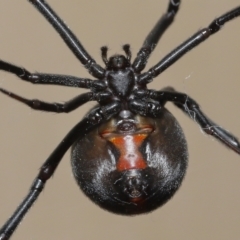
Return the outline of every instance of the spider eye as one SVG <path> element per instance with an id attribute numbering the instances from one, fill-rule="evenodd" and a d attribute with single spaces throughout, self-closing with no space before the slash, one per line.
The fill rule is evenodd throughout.
<path id="1" fill-rule="evenodd" d="M 122 55 L 116 55 L 112 57 L 110 57 L 107 68 L 109 70 L 113 70 L 117 71 L 118 70 L 123 69 L 130 66 L 130 64 L 126 57 Z"/>

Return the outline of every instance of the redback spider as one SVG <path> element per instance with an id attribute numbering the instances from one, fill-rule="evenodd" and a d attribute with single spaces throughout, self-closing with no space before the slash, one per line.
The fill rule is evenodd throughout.
<path id="1" fill-rule="evenodd" d="M 239 143 L 235 137 L 217 125 L 204 114 L 193 99 L 182 93 L 177 92 L 171 87 L 167 87 L 159 91 L 148 90 L 147 85 L 156 77 L 180 58 L 180 57 L 218 31 L 222 25 L 240 14 L 240 6 L 216 19 L 206 28 L 199 31 L 187 40 L 147 71 L 143 70 L 150 55 L 162 34 L 171 24 L 178 10 L 180 1 L 170 1 L 166 12 L 147 37 L 136 58 L 131 61 L 131 51 L 129 45 L 123 45 L 124 55 L 107 56 L 107 47 L 101 47 L 102 59 L 107 68 L 103 68 L 94 61 L 70 31 L 59 18 L 54 15 L 47 3 L 32 0 L 32 2 L 53 25 L 79 60 L 96 80 L 92 80 L 62 75 L 55 75 L 36 73 L 31 73 L 25 69 L 4 61 L 0 61 L 0 69 L 15 74 L 21 79 L 32 83 L 61 85 L 75 87 L 86 88 L 90 91 L 80 95 L 64 104 L 56 103 L 48 103 L 37 100 L 29 100 L 2 88 L 0 90 L 4 94 L 26 104 L 34 109 L 53 112 L 70 112 L 85 103 L 92 100 L 97 101 L 98 105 L 91 110 L 69 133 L 45 162 L 33 184 L 28 195 L 10 219 L 3 227 L 0 232 L 0 239 L 8 239 L 44 187 L 45 182 L 52 176 L 62 157 L 72 144 L 72 163 L 74 175 L 78 183 L 87 196 L 103 208 L 118 214 L 132 215 L 149 212 L 157 208 L 170 199 L 179 187 L 185 174 L 188 157 L 186 142 L 181 128 L 175 119 L 164 107 L 165 103 L 169 101 L 173 103 L 201 126 L 202 130 L 208 134 L 212 135 L 235 152 L 240 153 Z"/>

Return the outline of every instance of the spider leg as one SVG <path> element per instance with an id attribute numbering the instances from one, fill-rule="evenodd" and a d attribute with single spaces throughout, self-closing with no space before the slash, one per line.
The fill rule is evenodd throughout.
<path id="1" fill-rule="evenodd" d="M 162 113 L 162 106 L 160 103 L 149 101 L 145 99 L 135 99 L 129 101 L 129 107 L 131 111 L 137 114 L 139 114 L 143 116 L 150 117 L 154 117 L 152 118 L 159 117 L 160 117 Z"/>
<path id="2" fill-rule="evenodd" d="M 148 72 L 143 73 L 139 76 L 139 80 L 138 83 L 141 84 L 147 84 L 152 81 L 152 79 L 156 77 L 165 70 L 169 67 L 185 54 L 198 45 L 207 39 L 212 35 L 220 30 L 223 25 L 227 22 L 235 18 L 236 17 L 240 16 L 240 6 L 236 8 L 215 19 L 208 27 L 201 30 L 196 33 L 172 51 L 161 60 L 154 66 L 147 71 Z"/>
<path id="3" fill-rule="evenodd" d="M 43 189 L 47 180 L 53 175 L 57 167 L 65 153 L 76 140 L 85 136 L 85 134 L 92 130 L 116 114 L 120 111 L 120 105 L 117 101 L 113 103 L 93 110 L 80 122 L 69 132 L 52 153 L 44 163 L 41 168 L 29 191 L 29 192 L 25 198 L 10 218 L 4 225 L 0 230 L 0 239 L 5 240 L 9 239 L 27 212 L 31 207 L 36 200 Z"/>
<path id="4" fill-rule="evenodd" d="M 61 113 L 67 113 L 72 111 L 89 101 L 104 101 L 110 98 L 111 94 L 108 92 L 101 92 L 97 93 L 89 92 L 79 95 L 72 99 L 64 103 L 49 103 L 45 102 L 35 99 L 30 100 L 22 97 L 18 95 L 4 89 L 0 88 L 0 92 L 1 92 L 12 98 L 25 104 L 35 110 L 39 110 L 43 111 Z"/>
<path id="5" fill-rule="evenodd" d="M 167 11 L 158 21 L 146 38 L 143 44 L 143 45 L 139 51 L 135 60 L 134 61 L 132 66 L 135 71 L 139 73 L 140 72 L 144 69 L 147 63 L 147 61 L 152 51 L 153 51 L 159 40 L 165 31 L 171 24 L 173 22 L 174 18 L 178 11 L 180 3 L 180 0 L 170 0 L 169 3 Z"/>
<path id="6" fill-rule="evenodd" d="M 105 73 L 105 71 L 100 65 L 96 64 L 95 60 L 89 55 L 75 35 L 73 33 L 66 25 L 58 16 L 48 4 L 43 0 L 29 0 L 38 10 L 49 22 L 55 29 L 60 35 L 63 40 L 71 50 L 84 66 L 84 67 L 88 69 L 89 73 L 93 76 L 100 79 L 104 77 Z"/>
<path id="7" fill-rule="evenodd" d="M 163 89 L 164 91 L 145 90 L 141 90 L 135 94 L 141 98 L 144 96 L 159 101 L 162 106 L 168 101 L 172 102 L 192 119 L 198 123 L 203 131 L 207 134 L 211 135 L 230 148 L 239 154 L 240 154 L 240 144 L 237 138 L 215 123 L 206 116 L 200 109 L 199 105 L 191 98 L 187 95 L 183 93 L 176 92 L 172 87 L 170 87 Z"/>
<path id="8" fill-rule="evenodd" d="M 99 80 L 94 80 L 83 78 L 79 78 L 72 76 L 61 75 L 55 74 L 35 73 L 31 73 L 27 70 L 25 68 L 19 67 L 10 63 L 0 60 L 0 70 L 3 70 L 11 73 L 16 75 L 21 79 L 28 82 L 35 84 L 48 84 L 66 86 L 72 87 L 92 89 L 101 90 L 105 89 L 105 85 L 103 81 Z"/>

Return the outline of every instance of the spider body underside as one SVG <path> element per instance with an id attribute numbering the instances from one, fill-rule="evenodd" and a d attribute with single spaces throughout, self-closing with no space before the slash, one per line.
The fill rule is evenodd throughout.
<path id="1" fill-rule="evenodd" d="M 74 176 L 79 186 L 88 197 L 101 207 L 115 213 L 127 215 L 146 213 L 159 207 L 171 198 L 180 186 L 186 171 L 188 158 L 187 145 L 183 132 L 177 121 L 164 106 L 167 101 L 171 102 L 189 116 L 194 112 L 194 119 L 206 133 L 211 135 L 237 153 L 240 154 L 240 144 L 236 137 L 217 125 L 204 114 L 194 100 L 185 94 L 177 92 L 170 86 L 158 91 L 147 89 L 147 84 L 175 62 L 186 53 L 215 33 L 219 31 L 222 25 L 240 15 L 240 6 L 215 19 L 208 27 L 199 31 L 176 48 L 154 66 L 147 71 L 142 73 L 149 57 L 164 32 L 172 23 L 180 5 L 180 0 L 170 0 L 166 13 L 162 16 L 146 38 L 134 61 L 131 63 L 131 53 L 129 44 L 123 46 L 124 55 L 117 55 L 107 58 L 107 47 L 101 47 L 102 59 L 106 67 L 104 69 L 94 61 L 75 36 L 44 0 L 29 0 L 52 25 L 70 49 L 89 72 L 96 80 L 62 75 L 38 73 L 33 74 L 21 67 L 0 60 L 0 69 L 14 74 L 22 80 L 37 84 L 48 84 L 77 87 L 89 89 L 89 92 L 80 95 L 64 103 L 49 103 L 38 100 L 30 100 L 1 88 L 2 93 L 37 110 L 61 113 L 72 111 L 89 101 L 97 101 L 98 105 L 91 110 L 66 136 L 43 164 L 26 197 L 11 217 L 0 230 L 0 239 L 9 239 L 26 213 L 36 200 L 48 179 L 52 176 L 66 151 L 72 146 L 72 153 L 71 160 Z M 93 147 L 95 151 L 85 151 Z"/>

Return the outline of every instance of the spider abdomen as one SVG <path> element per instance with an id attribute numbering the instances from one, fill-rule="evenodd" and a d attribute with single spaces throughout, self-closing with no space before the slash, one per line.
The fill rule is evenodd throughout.
<path id="1" fill-rule="evenodd" d="M 185 138 L 181 128 L 173 116 L 167 110 L 163 108 L 162 116 L 157 118 L 149 118 L 138 115 L 134 115 L 128 111 L 121 111 L 118 116 L 110 120 L 77 141 L 73 144 L 71 161 L 74 175 L 78 184 L 83 191 L 90 199 L 101 207 L 114 213 L 128 215 L 146 213 L 157 208 L 170 199 L 179 187 L 186 172 L 188 156 Z"/>

